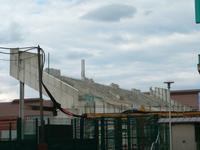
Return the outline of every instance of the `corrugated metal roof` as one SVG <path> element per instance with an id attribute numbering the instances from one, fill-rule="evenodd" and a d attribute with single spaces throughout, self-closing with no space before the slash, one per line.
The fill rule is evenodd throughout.
<path id="1" fill-rule="evenodd" d="M 171 122 L 174 123 L 191 123 L 200 122 L 200 117 L 180 117 L 178 118 L 171 118 Z M 159 123 L 169 123 L 169 118 L 160 118 L 158 122 Z"/>

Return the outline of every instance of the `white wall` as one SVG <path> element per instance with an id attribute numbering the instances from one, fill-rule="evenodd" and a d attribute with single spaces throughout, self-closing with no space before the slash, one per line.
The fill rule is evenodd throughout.
<path id="1" fill-rule="evenodd" d="M 195 131 L 194 124 L 176 124 L 172 126 L 172 136 L 173 150 L 197 150 L 195 139 Z"/>

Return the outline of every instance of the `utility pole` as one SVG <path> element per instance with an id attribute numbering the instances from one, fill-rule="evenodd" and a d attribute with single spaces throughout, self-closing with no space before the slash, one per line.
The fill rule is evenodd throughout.
<path id="1" fill-rule="evenodd" d="M 20 93 L 19 94 L 19 111 L 20 127 L 21 128 L 20 131 L 21 129 L 20 138 L 19 136 L 20 140 L 23 140 L 24 138 L 24 89 L 25 89 L 24 85 L 24 81 L 20 81 L 19 82 L 20 87 L 19 85 L 20 90 L 19 88 Z M 22 62 L 23 60 L 21 58 L 21 51 L 20 53 L 19 49 L 17 49 L 18 51 L 18 70 L 17 68 L 18 72 L 18 76 L 19 80 L 20 80 L 20 76 L 19 78 L 20 74 L 19 76 L 20 69 L 23 63 Z M 23 75 L 24 77 L 24 74 Z"/>
<path id="2" fill-rule="evenodd" d="M 39 92 L 40 108 L 40 118 L 41 130 L 40 139 L 39 137 L 40 141 L 39 139 L 40 144 L 43 144 L 44 142 L 44 124 L 43 109 L 43 103 L 42 88 L 42 72 L 43 74 L 42 70 L 43 62 L 41 60 L 41 55 L 42 57 L 41 53 L 41 49 L 39 45 L 38 44 L 38 49 L 37 47 L 38 53 L 38 80 Z"/>
<path id="3" fill-rule="evenodd" d="M 169 142 L 170 146 L 170 150 L 172 150 L 172 132 L 171 119 L 171 98 L 170 94 L 171 84 L 175 83 L 173 82 L 175 81 L 167 81 L 163 83 L 168 85 L 167 86 L 169 93 L 169 138 L 170 144 Z"/>
<path id="4" fill-rule="evenodd" d="M 19 111 L 20 109 L 19 113 L 19 117 L 21 120 L 21 137 L 20 137 L 22 141 L 24 138 L 24 84 L 21 80 L 20 82 L 20 92 L 19 107 Z"/>

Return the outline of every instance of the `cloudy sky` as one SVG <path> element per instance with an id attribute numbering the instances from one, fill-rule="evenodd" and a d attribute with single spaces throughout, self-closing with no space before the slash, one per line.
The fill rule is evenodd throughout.
<path id="1" fill-rule="evenodd" d="M 163 81 L 170 80 L 176 81 L 172 89 L 187 89 L 200 88 L 200 76 L 197 71 L 196 67 L 197 61 L 197 56 L 200 51 L 200 24 L 196 25 L 194 21 L 194 0 L 92 0 L 0 0 L 1 4 L 0 15 L 0 46 L 14 47 L 31 46 L 37 46 L 39 43 L 46 53 L 50 53 L 51 59 L 50 66 L 61 69 L 63 74 L 71 77 L 80 78 L 80 60 L 84 58 L 86 61 L 86 76 L 93 79 L 97 82 L 108 84 L 113 82 L 118 84 L 123 88 L 127 89 L 136 88 L 146 92 L 152 86 L 164 87 Z M 18 97 L 18 82 L 9 76 L 9 62 L 1 61 L 0 65 L 1 69 L 0 74 L 0 101 Z M 7 59 L 8 56 L 0 55 L 0 59 Z M 30 96 L 30 88 L 26 94 Z"/>

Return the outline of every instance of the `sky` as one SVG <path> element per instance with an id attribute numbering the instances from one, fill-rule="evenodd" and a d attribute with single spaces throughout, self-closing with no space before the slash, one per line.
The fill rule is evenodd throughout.
<path id="1" fill-rule="evenodd" d="M 122 88 L 129 89 L 135 88 L 144 91 L 148 91 L 151 86 L 156 87 L 167 87 L 162 82 L 170 80 L 176 81 L 171 87 L 176 90 L 187 89 L 193 89 L 200 88 L 200 76 L 197 71 L 198 55 L 200 52 L 200 24 L 195 24 L 194 7 L 194 0 L 106 0 L 102 1 L 98 0 L 18 0 L 0 0 L 1 4 L 0 15 L 0 46 L 9 47 L 37 46 L 38 44 L 44 49 L 46 54 L 50 52 L 50 67 L 60 69 L 63 75 L 75 78 L 80 78 L 80 63 L 81 59 L 85 59 L 86 63 L 86 76 L 97 82 L 105 84 L 116 83 Z M 5 101 L 20 97 L 18 93 L 19 84 L 15 79 L 9 76 L 9 62 L 5 61 L 0 61 L 0 101 Z M 27 87 L 25 96 L 30 96 L 34 92 Z M 0 59 L 6 59 L 9 57 L 1 54 Z"/>

